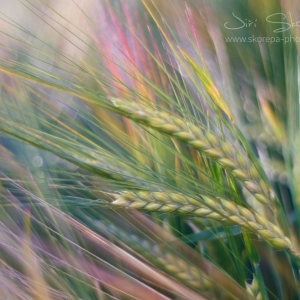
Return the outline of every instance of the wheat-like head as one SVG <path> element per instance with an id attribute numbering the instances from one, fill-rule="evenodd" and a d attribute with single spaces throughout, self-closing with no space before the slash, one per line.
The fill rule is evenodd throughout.
<path id="1" fill-rule="evenodd" d="M 134 234 L 129 234 L 117 227 L 112 224 L 106 226 L 107 231 L 131 248 L 146 258 L 147 258 L 154 264 L 159 266 L 167 272 L 177 278 L 184 281 L 185 283 L 194 288 L 202 290 L 208 290 L 212 286 L 211 282 L 207 276 L 197 268 L 190 263 L 164 248 L 154 243 L 144 239 Z"/>
<path id="2" fill-rule="evenodd" d="M 198 200 L 177 193 L 155 192 L 129 192 L 127 191 L 120 194 L 114 194 L 114 200 L 111 204 L 115 207 L 130 209 L 136 209 L 148 211 L 169 212 L 174 212 L 187 215 L 212 219 L 217 220 L 222 222 L 226 221 L 230 221 L 235 224 L 239 225 L 247 230 L 252 232 L 266 241 L 273 247 L 277 249 L 290 251 L 295 256 L 299 256 L 295 252 L 294 248 L 289 238 L 285 236 L 281 229 L 273 223 L 269 222 L 266 218 L 251 210 L 224 199 L 218 198 L 213 199 L 207 196 L 200 196 Z"/>
<path id="3" fill-rule="evenodd" d="M 113 104 L 121 114 L 139 123 L 141 123 L 158 131 L 171 136 L 176 139 L 187 144 L 191 147 L 204 154 L 210 158 L 215 160 L 226 169 L 230 170 L 231 174 L 241 182 L 255 197 L 260 203 L 273 205 L 273 197 L 269 187 L 262 179 L 253 163 L 243 155 L 237 152 L 234 148 L 229 146 L 227 141 L 211 132 L 203 130 L 193 124 L 164 112 L 160 112 L 138 104 L 122 99 L 110 98 Z"/>
<path id="4" fill-rule="evenodd" d="M 259 286 L 258 280 L 254 277 L 251 283 L 252 284 L 246 283 L 246 289 L 249 294 L 257 300 L 263 300 L 263 297 L 261 292 Z M 252 297 L 251 299 L 253 299 Z"/>

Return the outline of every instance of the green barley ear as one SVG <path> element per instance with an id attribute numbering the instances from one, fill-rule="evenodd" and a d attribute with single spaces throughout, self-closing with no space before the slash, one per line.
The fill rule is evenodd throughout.
<path id="1" fill-rule="evenodd" d="M 152 263 L 160 267 L 165 271 L 178 279 L 183 281 L 189 286 L 193 288 L 208 292 L 212 287 L 212 283 L 207 276 L 207 275 L 187 261 L 182 258 L 177 254 L 171 252 L 163 247 L 158 245 L 153 242 L 149 241 L 137 236 L 137 235 L 128 233 L 119 228 L 112 224 L 107 224 L 103 223 L 107 231 L 116 238 L 146 258 Z"/>
<path id="2" fill-rule="evenodd" d="M 135 209 L 153 212 L 176 213 L 189 216 L 212 219 L 223 222 L 229 221 L 240 226 L 257 235 L 270 244 L 274 248 L 280 250 L 286 250 L 299 262 L 299 255 L 296 251 L 291 241 L 278 226 L 270 222 L 264 217 L 255 212 L 229 201 L 219 198 L 214 199 L 207 196 L 201 196 L 199 200 L 179 194 L 162 192 L 127 192 L 111 195 L 114 199 L 111 204 L 111 207 L 126 209 Z"/>
<path id="3" fill-rule="evenodd" d="M 251 283 L 252 284 L 250 284 L 246 282 L 246 289 L 249 295 L 251 296 L 253 296 L 249 299 L 253 299 L 252 297 L 258 300 L 263 300 L 263 298 L 259 288 L 259 284 L 256 278 L 257 277 L 254 277 Z"/>
<path id="4" fill-rule="evenodd" d="M 120 114 L 146 126 L 168 135 L 175 139 L 185 143 L 196 150 L 210 158 L 217 161 L 221 166 L 230 171 L 233 176 L 241 182 L 258 201 L 265 205 L 274 206 L 274 200 L 270 192 L 271 188 L 265 183 L 250 160 L 245 158 L 245 155 L 238 152 L 234 148 L 229 146 L 222 136 L 217 136 L 213 133 L 204 129 L 199 128 L 193 124 L 189 123 L 182 119 L 166 113 L 162 114 L 158 111 L 149 108 L 123 99 L 114 98 L 110 98 L 110 100 Z"/>

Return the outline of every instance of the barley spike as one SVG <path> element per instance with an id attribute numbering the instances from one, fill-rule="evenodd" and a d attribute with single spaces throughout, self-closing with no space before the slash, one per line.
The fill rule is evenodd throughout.
<path id="1" fill-rule="evenodd" d="M 202 290 L 209 290 L 213 284 L 204 273 L 187 261 L 184 260 L 174 253 L 154 243 L 144 239 L 134 234 L 129 234 L 112 224 L 108 225 L 104 224 L 108 232 L 130 247 L 138 253 L 145 257 L 151 261 L 156 265 L 158 265 L 167 272 L 177 278 L 183 281 L 192 287 Z"/>
<path id="2" fill-rule="evenodd" d="M 250 284 L 246 282 L 246 289 L 249 295 L 253 297 L 250 298 L 253 299 L 253 298 L 259 300 L 263 300 L 262 293 L 261 293 L 259 288 L 259 284 L 256 278 L 257 277 L 254 277 L 251 284 Z"/>
<path id="3" fill-rule="evenodd" d="M 128 209 L 135 208 L 146 211 L 169 212 L 175 212 L 181 214 L 188 214 L 192 216 L 199 217 L 208 218 L 224 222 L 228 220 L 235 224 L 239 225 L 247 230 L 252 232 L 260 237 L 276 249 L 289 251 L 295 258 L 299 259 L 298 255 L 293 246 L 289 238 L 285 236 L 281 229 L 277 226 L 269 221 L 264 217 L 251 210 L 224 199 L 218 198 L 213 199 L 207 196 L 201 196 L 199 201 L 181 194 L 161 192 L 140 192 L 126 191 L 119 194 L 113 194 L 114 200 L 111 204 L 114 207 Z"/>
<path id="4" fill-rule="evenodd" d="M 139 123 L 143 124 L 156 130 L 171 136 L 178 140 L 188 144 L 190 146 L 196 150 L 217 161 L 225 168 L 231 171 L 234 177 L 238 179 L 254 196 L 257 200 L 263 204 L 273 205 L 273 199 L 270 194 L 270 189 L 262 180 L 254 165 L 250 161 L 245 159 L 241 154 L 237 153 L 233 148 L 229 147 L 224 139 L 212 133 L 201 129 L 196 126 L 181 119 L 168 114 L 149 109 L 150 108 L 123 99 L 111 98 L 109 99 L 120 114 Z"/>

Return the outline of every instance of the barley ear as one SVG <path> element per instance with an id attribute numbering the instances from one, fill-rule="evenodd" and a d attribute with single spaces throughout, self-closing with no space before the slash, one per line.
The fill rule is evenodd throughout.
<path id="1" fill-rule="evenodd" d="M 199 200 L 184 196 L 183 194 L 160 192 L 129 192 L 127 191 L 119 194 L 114 194 L 114 199 L 110 207 L 127 209 L 131 209 L 135 208 L 146 211 L 169 212 L 174 212 L 189 216 L 206 218 L 224 222 L 228 220 L 236 224 L 257 235 L 270 244 L 274 248 L 280 250 L 286 250 L 295 258 L 299 261 L 299 255 L 294 248 L 290 239 L 284 235 L 283 231 L 276 225 L 270 222 L 264 217 L 255 212 L 227 200 L 219 198 L 213 198 L 206 196 L 201 196 Z"/>
<path id="2" fill-rule="evenodd" d="M 246 282 L 246 289 L 249 295 L 252 296 L 250 299 L 253 299 L 253 297 L 258 300 L 263 300 L 263 298 L 262 293 L 261 293 L 259 288 L 259 284 L 256 278 L 257 277 L 254 277 L 251 284 L 250 284 Z"/>
<path id="3" fill-rule="evenodd" d="M 227 141 L 221 136 L 217 136 L 213 133 L 207 130 L 201 129 L 194 125 L 189 123 L 184 120 L 174 116 L 151 109 L 142 105 L 121 99 L 115 98 L 110 98 L 110 101 L 120 114 L 139 123 L 172 137 L 179 141 L 186 143 L 191 147 L 210 158 L 215 160 L 226 169 L 231 171 L 231 174 L 242 183 L 257 200 L 263 204 L 273 206 L 273 199 L 270 194 L 270 188 L 263 181 L 252 162 L 240 153 L 236 153 L 236 149 L 227 145 Z"/>
<path id="4" fill-rule="evenodd" d="M 181 257 L 154 243 L 144 239 L 134 234 L 130 234 L 115 226 L 111 224 L 108 225 L 104 224 L 104 225 L 109 233 L 112 234 L 121 241 L 148 259 L 156 265 L 158 265 L 168 273 L 179 279 L 183 281 L 190 286 L 197 289 L 202 290 L 208 290 L 212 287 L 212 283 L 210 279 L 200 270 L 187 261 L 182 259 Z"/>

